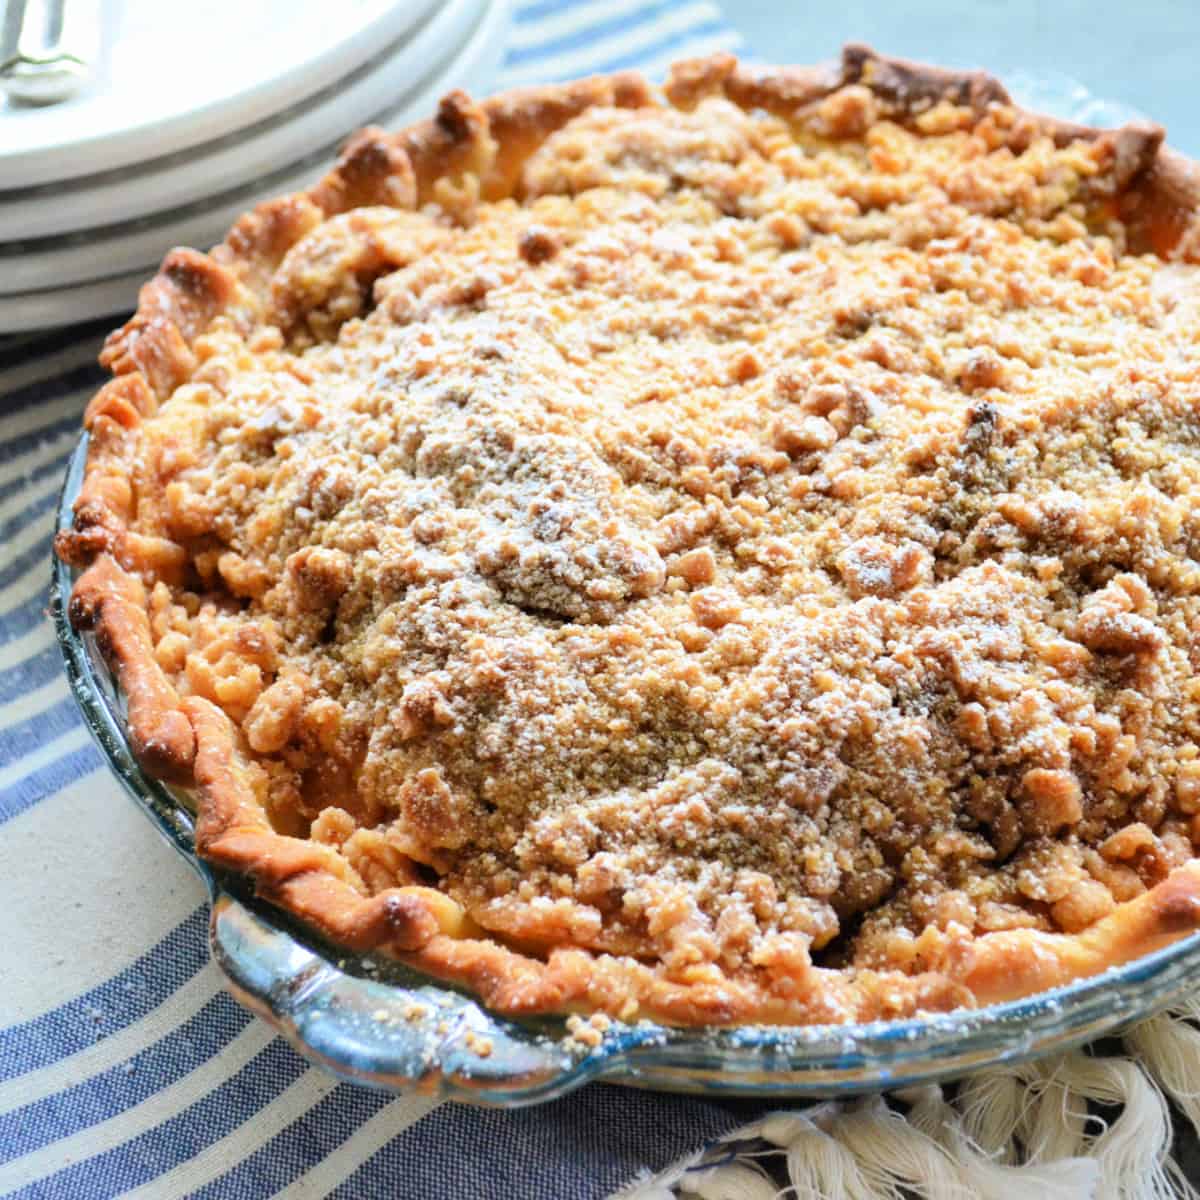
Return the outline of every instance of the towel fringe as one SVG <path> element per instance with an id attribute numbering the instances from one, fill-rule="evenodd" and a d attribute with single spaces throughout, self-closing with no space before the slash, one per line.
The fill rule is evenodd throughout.
<path id="1" fill-rule="evenodd" d="M 927 1085 L 851 1100 L 826 1102 L 793 1111 L 771 1112 L 656 1174 L 642 1174 L 611 1200 L 826 1200 L 1008 1200 L 1030 1194 L 1049 1200 L 1200 1200 L 1171 1155 L 1172 1131 L 1168 1097 L 1200 1133 L 1200 996 L 1128 1029 L 1121 1037 L 1129 1057 L 1075 1051 L 1039 1061 L 986 1068 L 951 1088 Z"/>

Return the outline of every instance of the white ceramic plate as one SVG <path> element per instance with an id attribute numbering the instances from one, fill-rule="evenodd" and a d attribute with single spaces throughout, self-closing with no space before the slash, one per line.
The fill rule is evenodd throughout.
<path id="1" fill-rule="evenodd" d="M 148 279 L 154 268 L 148 267 L 135 272 L 72 287 L 0 297 L 0 333 L 5 334 L 64 325 L 111 313 L 129 311 L 134 307 L 139 287 Z"/>
<path id="2" fill-rule="evenodd" d="M 154 273 L 165 247 L 175 243 L 160 243 L 151 257 L 135 269 L 99 279 L 0 296 L 0 334 L 74 323 L 96 317 L 130 311 L 134 307 L 139 287 Z M 508 18 L 508 0 L 487 0 L 487 13 L 466 47 L 395 108 L 377 115 L 374 122 L 388 128 L 398 128 L 432 114 L 440 97 L 453 87 L 461 86 L 475 94 L 487 94 L 500 60 Z M 248 205 L 241 201 L 232 216 L 221 216 L 210 231 L 190 244 L 209 245 L 221 237 L 232 220 Z M 290 186 L 292 190 L 310 184 L 320 173 L 321 165 L 305 168 Z M 264 195 L 279 195 L 290 189 L 288 184 L 267 186 Z"/>
<path id="3" fill-rule="evenodd" d="M 119 227 L 37 241 L 28 247 L 0 245 L 0 295 L 47 289 L 123 274 L 159 260 L 165 251 L 176 245 L 207 245 L 220 236 L 237 217 L 259 200 L 307 186 L 331 160 L 343 136 L 359 126 L 402 116 L 401 122 L 432 113 L 438 96 L 469 77 L 465 64 L 489 49 L 498 52 L 507 22 L 507 0 L 447 0 L 446 7 L 454 22 L 474 31 L 466 45 L 437 46 L 442 56 L 435 59 L 426 44 L 406 43 L 398 56 L 377 69 L 402 81 L 390 90 L 404 97 L 400 104 L 386 103 L 382 112 L 359 113 L 331 142 L 317 146 L 302 159 L 284 163 L 267 174 L 258 174 L 250 183 L 179 209 L 130 222 Z"/>
<path id="4" fill-rule="evenodd" d="M 414 26 L 434 8 L 439 0 L 337 0 L 333 5 L 315 0 L 209 0 L 191 5 L 171 0 L 124 0 L 101 3 L 101 53 L 93 82 L 73 100 L 46 108 L 17 108 L 0 101 L 0 190 L 76 177 L 133 163 L 208 141 L 271 116 L 339 79 Z"/>
<path id="5" fill-rule="evenodd" d="M 450 0 L 348 75 L 251 130 L 234 132 L 215 142 L 175 153 L 159 160 L 75 180 L 0 193 L 0 263 L 8 243 L 92 230 L 95 236 L 111 225 L 163 214 L 243 189 L 264 175 L 264 164 L 286 164 L 309 158 L 395 104 L 426 72 L 430 63 L 439 63 L 469 41 L 478 6 Z"/>

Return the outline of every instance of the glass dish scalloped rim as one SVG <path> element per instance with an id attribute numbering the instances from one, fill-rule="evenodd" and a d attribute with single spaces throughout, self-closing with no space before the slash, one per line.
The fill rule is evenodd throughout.
<path id="1" fill-rule="evenodd" d="M 242 881 L 215 871 L 195 856 L 192 813 L 184 794 L 144 775 L 129 750 L 119 694 L 91 636 L 73 631 L 66 612 L 73 572 L 55 558 L 49 604 L 72 693 L 95 741 L 126 790 L 203 879 L 212 902 L 211 951 L 234 996 L 285 1036 L 306 1058 L 343 1078 L 389 1090 L 418 1090 L 445 1098 L 506 1107 L 551 1100 L 595 1079 L 664 1090 L 726 1096 L 823 1097 L 869 1092 L 960 1076 L 972 1070 L 1059 1051 L 1111 1032 L 1177 1002 L 1200 977 L 1200 933 L 1091 978 L 1014 1002 L 901 1021 L 818 1027 L 764 1026 L 673 1028 L 649 1022 L 611 1023 L 594 1047 L 570 1036 L 564 1017 L 516 1021 L 489 1014 L 468 995 L 379 956 L 348 955 L 269 904 L 256 900 Z M 84 435 L 72 456 L 59 502 L 56 528 L 67 528 L 82 476 L 87 440 Z"/>

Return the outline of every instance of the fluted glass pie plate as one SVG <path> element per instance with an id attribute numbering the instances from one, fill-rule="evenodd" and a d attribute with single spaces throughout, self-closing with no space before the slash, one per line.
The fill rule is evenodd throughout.
<path id="1" fill-rule="evenodd" d="M 1200 978 L 1200 933 L 1093 978 L 1022 1000 L 984 1008 L 892 1022 L 816 1027 L 672 1028 L 646 1021 L 611 1024 L 594 1047 L 572 1038 L 562 1017 L 515 1021 L 491 1015 L 467 995 L 378 956 L 348 954 L 250 894 L 245 884 L 200 862 L 193 848 L 193 814 L 187 794 L 150 778 L 138 767 L 128 745 L 121 697 L 92 637 L 75 632 L 66 613 L 74 572 L 55 558 L 49 604 L 72 691 L 93 738 L 129 794 L 200 875 L 211 897 L 210 949 L 233 994 L 287 1038 L 305 1057 L 344 1078 L 388 1089 L 420 1090 L 445 1098 L 508 1106 L 552 1099 L 593 1080 L 725 1096 L 821 1097 L 863 1092 L 957 1076 L 982 1066 L 1024 1060 L 1098 1037 L 1178 1001 Z M 86 435 L 72 456 L 58 508 L 57 528 L 69 528 L 86 456 Z"/>

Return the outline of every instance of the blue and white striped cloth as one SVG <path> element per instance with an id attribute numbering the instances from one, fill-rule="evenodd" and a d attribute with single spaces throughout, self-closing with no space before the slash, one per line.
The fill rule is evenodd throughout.
<path id="1" fill-rule="evenodd" d="M 197 879 L 123 794 L 90 742 L 70 698 L 45 610 L 50 536 L 56 494 L 86 401 L 103 378 L 94 361 L 111 320 L 0 344 L 0 1195 L 75 1200 L 115 1197 L 323 1197 L 429 1200 L 587 1200 L 604 1195 L 643 1169 L 658 1169 L 751 1117 L 751 1106 L 652 1095 L 595 1085 L 562 1101 L 532 1110 L 499 1112 L 387 1095 L 332 1080 L 229 999 L 207 955 L 205 898 Z M 658 76 L 673 58 L 735 46 L 738 39 L 709 0 L 528 0 L 518 8 L 500 87 L 630 67 Z"/>

